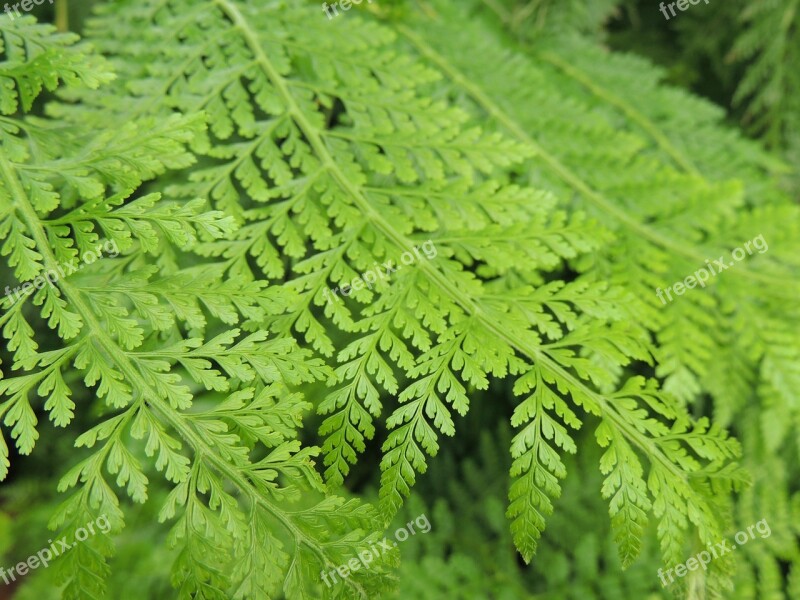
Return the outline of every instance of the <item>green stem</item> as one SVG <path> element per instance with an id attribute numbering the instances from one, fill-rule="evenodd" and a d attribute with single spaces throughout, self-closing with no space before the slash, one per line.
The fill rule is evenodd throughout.
<path id="1" fill-rule="evenodd" d="M 65 32 L 69 30 L 69 13 L 68 0 L 56 0 L 55 5 L 55 22 L 57 29 L 61 32 Z"/>

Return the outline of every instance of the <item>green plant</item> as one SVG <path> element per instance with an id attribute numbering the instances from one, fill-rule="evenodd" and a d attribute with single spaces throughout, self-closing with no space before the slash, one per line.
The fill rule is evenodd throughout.
<path id="1" fill-rule="evenodd" d="M 457 424 L 473 405 L 491 401 L 490 386 L 504 386 L 501 415 L 513 425 L 507 514 L 511 539 L 526 563 L 532 560 L 558 498 L 565 517 L 604 497 L 611 519 L 584 561 L 615 542 L 620 558 L 609 567 L 609 590 L 645 548 L 646 559 L 634 571 L 683 562 L 693 548 L 713 543 L 753 511 L 750 501 L 767 496 L 776 501 L 769 518 L 786 523 L 785 536 L 752 560 L 763 572 L 799 556 L 792 536 L 790 475 L 783 471 L 776 491 L 760 480 L 736 502 L 748 474 L 736 463 L 742 449 L 725 428 L 743 436 L 746 464 L 767 450 L 787 452 L 790 423 L 775 413 L 797 416 L 797 282 L 797 205 L 770 181 L 777 164 L 769 154 L 722 126 L 717 108 L 659 83 L 659 72 L 641 59 L 607 53 L 571 29 L 595 32 L 613 3 L 589 17 L 580 2 L 537 12 L 446 0 L 368 7 L 328 23 L 315 4 L 229 0 L 126 0 L 101 4 L 86 30 L 92 48 L 26 19 L 0 22 L 4 63 L 0 63 L 0 229 L 9 271 L 21 285 L 76 259 L 105 239 L 121 251 L 17 299 L 6 297 L 0 319 L 10 364 L 0 381 L 0 412 L 20 455 L 34 451 L 42 416 L 67 429 L 78 448 L 58 486 L 67 496 L 49 523 L 68 536 L 94 515 L 109 514 L 115 534 L 145 513 L 170 527 L 150 526 L 166 543 L 172 582 L 181 598 L 366 597 L 389 593 L 397 553 L 326 588 L 319 577 L 379 539 Z M 121 588 L 109 574 L 112 536 L 95 536 L 58 561 L 66 598 L 102 597 Z M 654 292 L 761 233 L 771 248 L 694 294 L 663 308 Z M 735 562 L 720 559 L 686 588 L 720 596 L 730 589 Z M 331 301 L 325 292 L 387 262 L 406 265 L 386 279 Z M 380 479 L 376 511 L 365 490 L 342 490 L 361 454 Z M 536 43 L 519 37 L 527 15 L 561 15 L 558 28 Z M 590 457 L 602 472 L 593 492 L 562 483 L 571 470 L 586 474 Z M 426 239 L 437 248 L 432 260 L 404 261 Z M 546 542 L 545 561 L 582 560 Z M 320 449 L 305 422 L 312 408 L 319 414 Z M 56 99 L 33 105 L 44 86 L 52 92 L 61 81 Z M 381 442 L 381 465 L 368 463 L 374 438 Z M 652 591 L 651 582 L 629 580 L 632 589 Z M 502 490 L 491 502 L 494 528 Z M 764 423 L 761 431 L 748 426 L 745 417 Z M 482 563 L 459 558 L 467 571 Z"/>
<path id="2" fill-rule="evenodd" d="M 307 594 L 321 568 L 334 565 L 378 534 L 358 535 L 359 528 L 374 519 L 370 507 L 325 494 L 312 462 L 316 450 L 295 440 L 303 413 L 311 406 L 284 386 L 331 376 L 322 363 L 288 339 L 268 339 L 265 331 L 241 334 L 235 323 L 284 310 L 291 297 L 285 290 L 250 281 L 226 281 L 214 267 L 189 258 L 197 244 L 233 233 L 233 218 L 203 208 L 204 201 L 169 202 L 138 191 L 144 181 L 195 162 L 183 145 L 200 130 L 198 117 L 134 120 L 115 131 L 72 125 L 63 120 L 21 119 L 14 115 L 20 102 L 25 110 L 44 84 L 52 89 L 60 79 L 73 89 L 110 80 L 104 65 L 74 45 L 74 36 L 54 36 L 49 28 L 21 18 L 12 27 L 4 23 L 6 95 L 2 152 L 0 156 L 3 250 L 20 283 L 74 261 L 104 237 L 118 245 L 125 258 L 99 261 L 79 273 L 38 287 L 29 297 L 5 297 L 2 324 L 13 364 L 0 384 L 4 401 L 0 408 L 20 454 L 30 454 L 38 437 L 36 408 L 44 410 L 57 428 L 71 424 L 76 407 L 73 392 L 89 402 L 84 386 L 98 395 L 94 422 L 75 439 L 75 447 L 89 449 L 62 477 L 59 490 L 70 493 L 51 518 L 50 524 L 66 536 L 98 514 L 107 514 L 115 531 L 122 529 L 125 515 L 108 476 L 138 504 L 147 501 L 149 479 L 141 462 L 146 457 L 172 485 L 158 519 L 174 521 L 168 543 L 179 550 L 172 570 L 183 595 L 226 598 L 232 581 L 239 597 L 257 597 L 281 584 L 290 597 Z M 58 562 L 68 597 L 102 596 L 112 545 L 110 537 L 99 535 L 74 549 Z M 370 589 L 370 576 L 348 580 L 348 586 L 362 594 Z M 220 569 L 231 563 L 236 566 L 231 577 Z M 31 404 L 32 397 L 47 399 L 41 407 Z"/>

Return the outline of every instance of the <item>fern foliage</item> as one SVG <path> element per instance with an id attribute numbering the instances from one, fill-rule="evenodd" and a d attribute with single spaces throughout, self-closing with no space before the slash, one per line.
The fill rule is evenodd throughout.
<path id="1" fill-rule="evenodd" d="M 200 249 L 238 278 L 286 277 L 299 298 L 286 315 L 262 320 L 277 336 L 300 335 L 335 368 L 337 385 L 320 404 L 327 481 L 338 485 L 376 430 L 376 419 L 386 414 L 381 503 L 384 516 L 392 516 L 446 435 L 455 434 L 453 412 L 466 413 L 469 389 L 485 389 L 490 378 L 514 378 L 520 403 L 514 422 L 523 427 L 512 450 L 517 458 L 510 513 L 519 549 L 530 560 L 561 475 L 558 454 L 575 449 L 566 428 L 580 424 L 575 409 L 597 417 L 597 442 L 608 449 L 601 464 L 624 563 L 634 560 L 650 511 L 662 522 L 662 545 L 673 557 L 691 520 L 709 540 L 719 526 L 710 493 L 692 483 L 697 473 L 729 482 L 720 464 L 736 455 L 739 448 L 716 429 L 708 431 L 710 443 L 694 447 L 697 434 L 709 430 L 705 422 L 694 423 L 678 401 L 641 377 L 619 380 L 625 365 L 649 358 L 641 333 L 627 328 L 618 293 L 591 276 L 566 284 L 545 273 L 600 246 L 605 235 L 588 232 L 580 212 L 571 220 L 554 211 L 550 195 L 511 183 L 511 172 L 536 152 L 527 143 L 468 125 L 468 113 L 429 99 L 428 87 L 448 84 L 452 74 L 396 53 L 392 30 L 353 18 L 330 24 L 309 18 L 310 10 L 281 3 L 266 8 L 222 0 L 215 2 L 134 3 L 117 8 L 93 26 L 92 40 L 108 52 L 131 57 L 119 79 L 143 94 L 134 104 L 155 113 L 207 111 L 210 133 L 192 148 L 213 162 L 171 187 L 177 195 L 211 197 L 218 209 L 233 212 L 242 225 L 233 240 L 206 243 Z M 323 289 L 345 283 L 377 262 L 399 261 L 428 237 L 436 245 L 437 257 L 397 273 L 375 290 L 359 290 L 344 303 L 326 303 Z M 143 45 L 139 36 L 102 38 L 110 20 L 131 20 L 154 38 Z M 158 61 L 150 53 L 166 30 L 186 40 L 179 55 Z M 541 248 L 539 259 L 516 268 L 522 243 Z M 339 328 L 350 340 L 335 354 L 329 328 Z M 105 108 L 125 106 L 111 97 L 85 98 Z M 381 394 L 398 394 L 399 405 L 386 411 Z M 131 119 L 138 111 L 116 110 L 118 122 Z M 208 64 L 220 69 L 220 79 L 208 76 Z M 491 244 L 511 235 L 517 244 Z M 603 359 L 581 356 L 588 350 Z M 606 364 L 619 375 L 608 377 Z"/>
<path id="2" fill-rule="evenodd" d="M 687 403 L 706 393 L 714 399 L 714 411 L 724 423 L 744 419 L 744 409 L 755 400 L 773 417 L 792 413 L 793 400 L 772 411 L 776 400 L 794 392 L 795 362 L 775 361 L 776 355 L 797 356 L 798 326 L 793 300 L 796 296 L 796 234 L 789 232 L 796 221 L 797 205 L 774 184 L 775 163 L 763 151 L 715 123 L 721 115 L 714 108 L 658 84 L 658 71 L 635 57 L 610 55 L 588 42 L 566 38 L 517 45 L 496 39 L 476 20 L 472 29 L 463 26 L 464 17 L 443 1 L 438 18 L 414 21 L 400 32 L 423 56 L 450 73 L 454 92 L 482 123 L 489 117 L 534 150 L 529 169 L 535 185 L 562 190 L 617 233 L 606 262 L 599 253 L 590 261 L 575 262 L 575 269 L 601 273 L 636 295 L 634 320 L 658 336 L 657 373 L 665 378 L 665 387 Z M 731 270 L 710 289 L 664 306 L 653 292 L 683 278 L 709 257 L 724 255 L 758 233 L 778 241 L 749 269 Z M 792 419 L 770 419 L 766 438 L 775 441 L 770 447 L 796 453 L 796 445 L 787 435 Z M 475 47 L 477 39 L 484 41 L 477 53 L 484 61 L 472 60 L 466 49 Z M 779 556 L 794 562 L 796 547 L 791 543 Z M 586 169 L 595 156 L 602 156 L 603 170 Z M 595 140 L 577 147 L 569 141 L 578 130 L 582 140 Z M 739 364 L 735 378 L 730 380 L 729 369 L 711 366 Z M 774 495 L 774 489 L 765 479 L 763 494 Z M 503 19 L 509 16 L 491 4 L 492 11 Z M 639 219 L 630 219 L 630 211 L 641 211 Z M 532 113 L 530 90 L 536 91 Z M 519 84 L 523 72 L 531 78 Z M 760 394 L 749 395 L 755 384 Z"/>
<path id="3" fill-rule="evenodd" d="M 744 31 L 731 50 L 731 57 L 738 61 L 750 61 L 751 64 L 735 95 L 738 100 L 750 99 L 748 111 L 753 128 L 766 135 L 770 143 L 781 147 L 788 139 L 797 140 L 797 119 L 798 109 L 795 92 L 800 86 L 796 71 L 789 66 L 798 60 L 800 28 L 800 5 L 795 1 L 780 3 L 762 1 L 750 4 L 742 9 L 740 14 Z"/>
<path id="4" fill-rule="evenodd" d="M 405 512 L 411 515 L 427 509 L 436 527 L 428 535 L 409 539 L 409 547 L 403 547 L 399 596 L 424 599 L 441 597 L 470 598 L 545 598 L 549 600 L 593 598 L 608 600 L 627 598 L 668 598 L 655 574 L 661 565 L 657 544 L 647 542 L 637 562 L 624 572 L 620 569 L 610 524 L 597 524 L 596 515 L 603 510 L 603 502 L 596 491 L 602 484 L 602 474 L 595 468 L 602 450 L 588 446 L 584 452 L 565 458 L 569 473 L 563 482 L 564 494 L 542 537 L 536 558 L 529 567 L 522 568 L 515 554 L 511 538 L 503 518 L 506 489 L 505 475 L 510 461 L 498 442 L 509 443 L 514 435 L 506 424 L 492 430 L 492 415 L 483 415 L 478 445 L 470 460 L 457 460 L 455 452 L 446 452 L 432 465 L 431 476 L 419 484 L 433 505 L 423 509 L 414 497 Z M 470 543 L 470 539 L 499 539 L 493 546 Z M 616 566 L 610 569 L 606 562 Z"/>
<path id="5" fill-rule="evenodd" d="M 711 545 L 761 510 L 790 529 L 797 501 L 782 460 L 774 459 L 780 489 L 772 494 L 740 466 L 794 452 L 799 426 L 798 207 L 772 177 L 784 168 L 773 156 L 723 125 L 720 109 L 661 83 L 663 73 L 639 57 L 610 53 L 594 40 L 616 4 L 428 1 L 367 6 L 328 21 L 315 3 L 242 0 L 121 0 L 101 3 L 85 31 L 91 47 L 27 19 L 2 22 L 0 77 L 0 253 L 22 293 L 4 298 L 0 326 L 8 347 L 0 387 L 4 476 L 13 456 L 34 453 L 44 427 L 67 428 L 77 450 L 60 472 L 61 503 L 49 524 L 67 536 L 96 515 L 108 514 L 123 554 L 135 515 L 145 510 L 163 524 L 163 554 L 178 598 L 369 597 L 389 593 L 396 552 L 327 586 L 321 579 L 379 540 L 387 524 L 421 504 L 404 504 L 443 448 L 462 440 L 462 424 L 500 389 L 506 397 L 502 473 L 488 485 L 486 517 L 514 562 L 512 546 L 562 593 L 560 556 L 578 564 L 586 585 L 572 591 L 603 597 L 653 592 L 656 579 L 589 584 L 605 548 L 617 549 L 612 569 L 682 564 L 695 546 Z M 109 568 L 115 542 L 109 533 L 74 547 L 58 564 L 66 598 L 105 597 L 120 588 Z M 449 490 L 455 508 L 438 508 L 443 530 L 410 568 L 467 572 L 485 568 L 486 557 L 449 556 L 435 541 L 456 535 L 449 514 L 486 482 L 468 472 L 470 489 Z M 770 247 L 666 306 L 654 293 L 760 235 Z M 784 593 L 776 571 L 797 561 L 797 545 L 788 532 L 745 557 L 766 593 Z M 610 523 L 576 546 L 557 543 L 572 515 L 595 509 L 601 496 Z M 739 588 L 732 560 L 719 560 L 691 584 L 717 597 Z M 377 451 L 376 507 L 344 489 Z M 547 36 L 523 35 L 530 21 L 555 23 Z M 510 587 L 522 594 L 535 588 L 521 575 Z M 116 253 L 90 261 L 84 257 L 103 245 Z M 467 577 L 463 594 L 486 589 Z M 737 426 L 744 418 L 760 423 L 760 432 Z M 46 281 L 67 264 L 81 267 Z M 574 482 L 592 480 L 592 496 Z"/>
<path id="6" fill-rule="evenodd" d="M 310 404 L 286 387 L 329 377 L 331 371 L 288 337 L 271 339 L 265 331 L 242 332 L 237 323 L 284 312 L 292 297 L 290 290 L 269 287 L 264 282 L 224 280 L 218 266 L 186 261 L 201 245 L 234 234 L 235 220 L 195 199 L 172 201 L 141 189 L 143 182 L 196 161 L 185 147 L 204 127 L 196 116 L 130 122 L 115 132 L 57 120 L 25 119 L 16 110 L 29 109 L 37 91 L 64 81 L 67 95 L 111 79 L 99 58 L 84 61 L 86 49 L 27 20 L 2 28 L 6 44 L 3 151 L 0 157 L 3 253 L 19 284 L 37 288 L 29 295 L 5 296 L 1 323 L 12 361 L 0 385 L 3 421 L 20 454 L 30 454 L 40 434 L 37 414 L 43 411 L 58 428 L 70 425 L 78 405 L 98 396 L 96 423 L 75 438 L 75 447 L 88 449 L 64 474 L 58 487 L 67 497 L 51 518 L 51 526 L 67 536 L 96 515 L 107 514 L 114 533 L 125 525 L 119 492 L 138 504 L 146 501 L 151 477 L 162 477 L 172 486 L 157 517 L 173 524 L 167 544 L 176 549 L 172 574 L 180 597 L 224 598 L 273 596 L 280 588 L 289 597 L 307 597 L 320 587 L 318 571 L 335 566 L 377 535 L 374 510 L 360 502 L 327 495 L 313 464 L 318 449 L 300 444 L 297 431 Z M 71 550 L 59 563 L 67 598 L 102 597 L 112 545 L 109 535 L 99 535 Z M 355 577 L 344 583 L 352 595 L 364 596 L 381 573 L 379 568 L 363 578 Z M 85 257 L 104 239 L 120 249 L 121 256 L 90 260 Z M 77 276 L 60 266 L 85 261 Z M 9 454 L 6 441 L 2 444 L 5 475 Z"/>

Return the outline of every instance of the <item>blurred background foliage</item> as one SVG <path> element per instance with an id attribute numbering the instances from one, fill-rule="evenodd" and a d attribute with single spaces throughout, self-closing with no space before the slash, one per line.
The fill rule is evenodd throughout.
<path id="1" fill-rule="evenodd" d="M 800 164 L 800 0 L 703 0 L 667 20 L 654 0 L 483 0 L 487 6 L 508 21 L 507 25 L 522 41 L 548 35 L 579 34 L 591 36 L 615 50 L 647 57 L 665 70 L 665 81 L 704 96 L 727 110 L 729 122 L 783 155 L 788 164 Z M 380 0 L 371 4 L 363 3 L 359 8 L 390 18 L 399 13 L 412 10 L 426 10 L 426 0 Z M 94 5 L 103 0 L 55 0 L 68 8 L 70 30 L 80 32 Z M 46 4 L 35 10 L 40 20 L 55 20 L 55 9 Z M 800 179 L 797 168 L 787 170 L 787 184 L 800 191 Z"/>

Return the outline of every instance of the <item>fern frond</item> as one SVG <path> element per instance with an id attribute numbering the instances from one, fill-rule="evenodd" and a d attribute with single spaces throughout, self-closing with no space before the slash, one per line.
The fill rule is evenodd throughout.
<path id="1" fill-rule="evenodd" d="M 800 58 L 800 4 L 795 0 L 779 2 L 761 0 L 749 3 L 741 8 L 740 19 L 743 31 L 728 54 L 730 60 L 749 63 L 746 72 L 736 91 L 734 101 L 738 103 L 747 102 L 747 117 L 750 127 L 765 138 L 768 144 L 778 148 L 786 146 L 789 142 L 796 143 L 800 133 L 797 116 L 800 106 L 797 101 L 797 92 L 800 88 L 800 78 L 790 66 Z"/>
<path id="2" fill-rule="evenodd" d="M 465 230 L 496 235 L 514 218 L 541 230 L 550 252 L 542 262 L 545 271 L 581 257 L 607 239 L 602 232 L 587 237 L 563 232 L 564 217 L 541 218 L 553 201 L 542 193 L 509 183 L 509 172 L 540 151 L 524 139 L 514 139 L 468 126 L 468 113 L 430 99 L 424 90 L 453 78 L 452 71 L 428 68 L 399 54 L 390 30 L 352 17 L 333 24 L 312 17 L 311 9 L 279 3 L 265 7 L 231 0 L 173 1 L 165 3 L 122 3 L 94 24 L 92 37 L 107 53 L 133 56 L 121 78 L 140 94 L 135 108 L 120 102 L 115 123 L 146 115 L 205 110 L 212 124 L 207 138 L 192 147 L 212 165 L 174 186 L 176 194 L 211 197 L 219 208 L 233 212 L 242 223 L 234 240 L 208 243 L 201 251 L 224 259 L 223 266 L 239 278 L 288 277 L 297 299 L 288 313 L 262 320 L 279 337 L 299 333 L 320 353 L 333 355 L 332 325 L 349 337 L 335 362 L 338 385 L 317 409 L 328 416 L 323 425 L 328 481 L 340 484 L 384 411 L 381 395 L 399 393 L 400 406 L 385 420 L 391 430 L 383 446 L 381 503 L 385 518 L 393 515 L 439 445 L 439 434 L 454 435 L 456 413 L 468 411 L 470 390 L 485 390 L 491 378 L 537 376 L 549 395 L 564 398 L 601 421 L 600 443 L 610 447 L 606 460 L 613 514 L 639 514 L 637 526 L 620 534 L 626 562 L 637 553 L 646 511 L 669 496 L 709 540 L 718 528 L 711 494 L 691 480 L 715 475 L 717 463 L 737 454 L 736 444 L 721 437 L 698 457 L 688 438 L 670 436 L 693 428 L 683 408 L 668 396 L 636 378 L 614 391 L 599 361 L 616 365 L 618 375 L 632 361 L 643 359 L 641 332 L 614 325 L 625 312 L 609 308 L 619 296 L 590 278 L 563 291 L 557 280 L 547 288 L 543 274 L 523 266 L 524 277 L 512 266 L 525 258 L 513 245 L 493 244 L 491 254 L 461 244 Z M 106 36 L 108 22 L 124 18 L 154 40 L 168 31 L 186 40 L 178 56 L 158 57 L 138 37 Z M 327 301 L 324 288 L 342 285 L 380 263 L 405 266 L 370 289 L 355 289 L 346 301 Z M 683 526 L 673 517 L 662 537 L 666 548 L 681 534 Z M 506 199 L 503 212 L 479 202 L 487 192 Z M 436 257 L 423 258 L 418 247 L 427 239 L 436 247 Z M 614 456 L 644 461 L 641 471 L 615 462 Z M 498 295 L 485 280 L 503 272 Z M 84 100 L 106 107 L 114 105 L 113 97 Z M 536 530 L 520 524 L 520 536 L 536 537 Z M 603 345 L 601 337 L 614 330 L 615 345 Z M 593 348 L 594 358 L 581 356 L 580 344 Z M 466 269 L 478 260 L 484 263 L 476 274 Z M 579 323 L 590 328 L 568 335 Z M 530 502 L 519 510 L 536 510 Z M 86 118 L 75 110 L 71 119 Z M 147 65 L 160 64 L 154 74 Z M 525 514 L 523 523 L 537 522 Z"/>
<path id="3" fill-rule="evenodd" d="M 0 321 L 14 361 L 0 382 L 0 413 L 21 454 L 32 452 L 37 436 L 38 401 L 58 427 L 70 424 L 78 407 L 74 398 L 92 389 L 103 405 L 99 422 L 74 442 L 89 452 L 61 478 L 59 490 L 70 493 L 51 519 L 50 526 L 70 538 L 90 517 L 106 514 L 113 534 L 121 530 L 125 520 L 117 487 L 138 503 L 147 501 L 149 480 L 142 461 L 149 458 L 173 487 L 161 511 L 161 520 L 175 519 L 169 543 L 180 550 L 173 570 L 181 598 L 261 597 L 282 592 L 290 598 L 315 596 L 320 585 L 318 571 L 335 567 L 378 538 L 375 511 L 367 504 L 327 495 L 312 462 L 318 451 L 296 440 L 307 403 L 284 387 L 330 376 L 330 370 L 289 338 L 268 340 L 264 331 L 243 335 L 237 327 L 214 336 L 206 334 L 208 314 L 230 325 L 284 311 L 291 295 L 260 282 L 224 282 L 219 271 L 183 266 L 195 247 L 234 233 L 234 220 L 196 200 L 169 202 L 140 190 L 139 185 L 171 168 L 184 168 L 193 162 L 184 145 L 198 134 L 199 118 L 174 116 L 149 131 L 147 119 L 127 124 L 118 137 L 63 121 L 36 120 L 36 134 L 29 119 L 11 115 L 0 152 L 0 228 L 4 233 L 2 250 L 20 283 L 33 293 L 5 297 Z M 66 598 L 103 597 L 113 543 L 107 534 L 73 547 L 57 567 Z M 383 580 L 380 566 L 367 576 L 350 578 L 342 585 L 352 596 L 367 597 Z M 69 61 L 42 80 L 49 84 L 61 79 L 71 82 Z M 114 248 L 113 256 L 86 257 L 103 239 Z M 53 340 L 33 333 L 49 326 L 61 338 L 52 350 Z M 206 277 L 208 284 L 200 295 L 185 296 Z M 43 154 L 33 150 L 52 137 L 51 150 Z M 3 477 L 8 469 L 8 449 L 3 441 Z M 26 40 L 25 22 L 12 35 Z M 65 375 L 71 367 L 84 381 Z M 25 108 L 34 99 L 21 92 Z M 244 554 L 256 542 L 263 550 Z M 265 529 L 271 542 L 261 546 Z M 158 253 L 154 265 L 144 257 Z"/>
<path id="4" fill-rule="evenodd" d="M 665 388 L 688 403 L 704 392 L 713 393 L 717 411 L 727 421 L 745 406 L 741 390 L 730 394 L 729 369 L 723 375 L 716 365 L 722 355 L 742 367 L 736 373 L 751 379 L 769 365 L 769 378 L 793 381 L 795 369 L 783 361 L 774 362 L 773 355 L 797 356 L 797 323 L 793 302 L 797 264 L 796 233 L 787 235 L 787 223 L 796 221 L 797 208 L 768 178 L 778 172 L 775 161 L 718 124 L 721 111 L 657 83 L 660 73 L 638 58 L 611 54 L 588 43 L 574 39 L 532 44 L 532 60 L 473 19 L 474 28 L 463 26 L 470 21 L 446 2 L 437 2 L 438 18 L 414 21 L 397 29 L 424 58 L 450 75 L 452 94 L 483 123 L 487 117 L 534 151 L 529 170 L 535 185 L 575 195 L 580 206 L 614 231 L 618 238 L 607 247 L 614 257 L 575 261 L 576 268 L 608 278 L 637 296 L 633 318 L 658 335 L 657 374 L 666 378 Z M 768 255 L 751 265 L 739 264 L 709 290 L 682 298 L 662 309 L 653 292 L 684 278 L 708 258 L 720 255 L 761 233 L 767 239 L 773 236 Z M 678 556 L 679 543 L 664 537 L 665 556 Z M 787 335 L 772 337 L 771 320 L 776 318 Z M 685 515 L 663 515 L 672 524 L 685 521 Z M 583 139 L 579 148 L 570 142 L 577 134 Z"/>
<path id="5" fill-rule="evenodd" d="M 78 36 L 71 33 L 56 33 L 56 28 L 51 25 L 37 23 L 33 17 L 25 16 L 11 21 L 7 15 L 1 15 L 0 24 L 0 113 L 7 115 L 15 113 L 19 110 L 29 111 L 35 99 L 45 90 L 52 92 L 60 85 L 75 86 L 84 86 L 94 89 L 113 78 L 102 58 L 82 44 L 77 44 Z M 5 122 L 3 129 L 8 126 Z"/>

